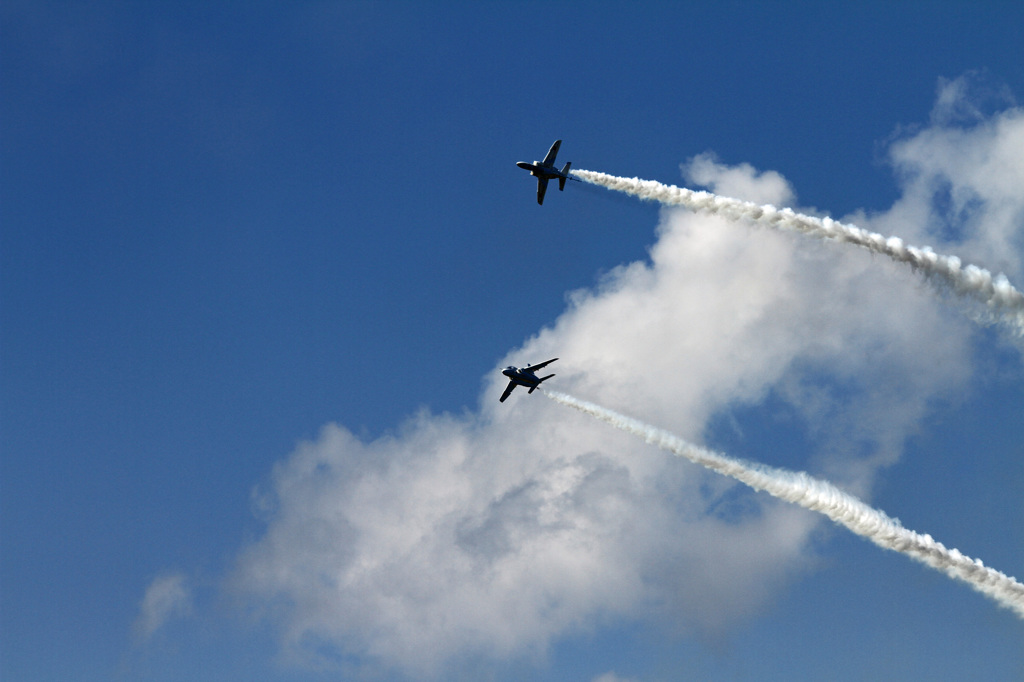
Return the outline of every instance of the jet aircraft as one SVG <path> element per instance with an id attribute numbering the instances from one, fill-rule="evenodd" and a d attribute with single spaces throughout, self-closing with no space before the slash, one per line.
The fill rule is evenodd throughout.
<path id="1" fill-rule="evenodd" d="M 534 365 L 528 365 L 524 368 L 518 368 L 511 365 L 501 372 L 510 379 L 509 383 L 500 398 L 500 402 L 504 402 L 517 385 L 529 387 L 528 393 L 532 393 L 541 383 L 556 375 L 552 374 L 539 378 L 536 376 L 535 372 L 558 359 L 556 358 Z"/>
<path id="2" fill-rule="evenodd" d="M 580 181 L 569 174 L 571 162 L 567 162 L 560 171 L 553 164 L 562 140 L 556 140 L 549 150 L 543 161 L 535 161 L 531 164 L 526 162 L 517 162 L 516 166 L 530 171 L 532 176 L 537 177 L 538 186 L 537 191 L 537 200 L 539 205 L 543 203 L 549 180 L 557 177 L 560 191 L 564 191 L 566 180 Z"/>

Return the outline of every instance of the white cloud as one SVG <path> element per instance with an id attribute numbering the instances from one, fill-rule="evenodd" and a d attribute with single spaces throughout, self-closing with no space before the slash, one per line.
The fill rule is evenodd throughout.
<path id="1" fill-rule="evenodd" d="M 943 251 L 954 251 L 963 258 L 994 271 L 1001 270 L 1019 283 L 1024 273 L 1024 191 L 1024 107 L 1011 107 L 985 118 L 979 109 L 977 77 L 968 75 L 951 81 L 942 81 L 936 106 L 932 115 L 933 125 L 897 141 L 890 147 L 890 158 L 902 185 L 902 196 L 889 212 L 868 218 L 857 217 L 858 224 L 883 233 L 905 235 L 910 242 L 943 245 Z M 1000 94 L 997 101 L 1006 102 L 1010 96 Z"/>
<path id="2" fill-rule="evenodd" d="M 158 577 L 149 585 L 141 602 L 139 614 L 134 625 L 135 634 L 143 639 L 148 639 L 170 619 L 187 615 L 191 612 L 192 604 L 191 592 L 187 586 L 185 576 L 180 574 L 171 574 Z"/>
<path id="3" fill-rule="evenodd" d="M 619 676 L 613 672 L 608 672 L 593 679 L 593 682 L 638 682 L 633 678 L 624 678 Z"/>
<path id="4" fill-rule="evenodd" d="M 1008 86 L 991 78 L 987 72 L 974 70 L 954 79 L 939 78 L 936 99 L 930 118 L 932 125 L 936 127 L 943 127 L 958 124 L 972 124 L 982 121 L 988 117 L 987 111 L 999 111 L 1014 107 L 1015 101 L 1012 92 Z"/>
<path id="5" fill-rule="evenodd" d="M 474 414 L 460 417 L 419 413 L 395 435 L 366 443 L 334 424 L 275 467 L 270 486 L 267 532 L 241 554 L 232 584 L 280 625 L 288 648 L 308 652 L 328 648 L 419 676 L 439 675 L 464 657 L 540 656 L 553 641 L 615 619 L 671 621 L 674 627 L 720 631 L 766 607 L 775 591 L 814 562 L 808 541 L 820 522 L 815 515 L 732 487 L 732 483 L 651 449 L 599 423 L 519 390 L 504 405 L 496 402 L 505 380 L 495 371 Z M 910 272 L 862 251 L 667 209 L 648 262 L 631 263 L 611 272 L 597 288 L 575 292 L 564 315 L 498 364 L 518 364 L 559 356 L 557 388 L 701 441 L 714 418 L 774 395 L 799 415 L 815 450 L 804 463 L 859 495 L 868 495 L 878 469 L 894 460 L 935 399 L 952 397 L 964 387 L 968 376 L 971 327 Z M 915 165 L 920 176 L 947 173 L 959 190 L 982 197 L 978 210 L 1009 222 L 965 221 L 976 247 L 1012 242 L 1006 191 L 989 187 L 1001 166 L 1009 174 L 1024 172 L 1021 154 L 993 157 L 995 140 L 1013 140 L 1020 115 L 1009 111 L 956 137 L 952 128 L 931 128 L 894 146 L 894 157 Z M 690 180 L 756 202 L 785 204 L 794 194 L 778 173 L 759 173 L 750 166 L 727 167 L 705 156 L 686 165 Z M 910 182 L 907 196 L 887 214 L 870 217 L 871 229 L 891 221 L 893 233 L 908 234 L 899 220 L 929 215 L 914 207 L 928 192 Z M 945 166 L 953 150 L 957 144 L 962 159 L 977 159 L 972 173 Z M 786 455 L 767 442 L 750 445 L 769 464 Z"/>
<path id="6" fill-rule="evenodd" d="M 684 176 L 692 183 L 706 187 L 714 193 L 760 204 L 772 204 L 780 206 L 791 206 L 795 197 L 789 184 L 782 175 L 774 171 L 759 172 L 751 165 L 746 162 L 733 167 L 721 163 L 713 153 L 708 152 L 697 156 L 681 166 Z"/>

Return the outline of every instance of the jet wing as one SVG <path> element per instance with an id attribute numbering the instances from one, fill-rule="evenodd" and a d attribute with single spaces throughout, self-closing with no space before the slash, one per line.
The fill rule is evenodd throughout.
<path id="1" fill-rule="evenodd" d="M 504 402 L 513 390 L 517 384 L 513 381 L 510 381 L 500 398 L 498 402 Z"/>
<path id="2" fill-rule="evenodd" d="M 557 360 L 559 358 L 555 358 L 535 365 L 531 365 L 526 369 L 533 371 L 540 369 Z"/>
<path id="3" fill-rule="evenodd" d="M 543 161 L 543 165 L 552 166 L 558 152 L 562 140 L 556 140 L 551 147 L 548 152 Z"/>
<path id="4" fill-rule="evenodd" d="M 549 178 L 545 177 L 538 177 L 537 200 L 538 204 L 542 205 L 548 184 Z"/>

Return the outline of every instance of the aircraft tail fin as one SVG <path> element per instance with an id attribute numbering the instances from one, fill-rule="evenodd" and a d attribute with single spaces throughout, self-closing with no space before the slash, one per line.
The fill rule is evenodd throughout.
<path id="1" fill-rule="evenodd" d="M 568 176 L 571 165 L 571 162 L 567 162 L 564 166 L 561 171 L 562 175 L 559 179 L 559 187 L 560 191 L 564 190 L 565 183 Z"/>
<path id="2" fill-rule="evenodd" d="M 548 379 L 552 378 L 556 374 L 551 374 L 546 376 L 539 379 L 537 385 L 530 388 L 528 393 L 532 393 L 535 389 L 539 387 L 539 385 Z"/>

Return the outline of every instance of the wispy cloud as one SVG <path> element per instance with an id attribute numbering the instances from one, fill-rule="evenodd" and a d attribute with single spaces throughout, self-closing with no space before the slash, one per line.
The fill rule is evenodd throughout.
<path id="1" fill-rule="evenodd" d="M 592 682 L 638 682 L 632 678 L 625 678 L 621 677 L 614 672 L 607 672 L 593 679 Z"/>
<path id="2" fill-rule="evenodd" d="M 192 608 L 191 592 L 187 585 L 187 578 L 182 574 L 169 574 L 155 578 L 147 589 L 140 605 L 139 612 L 133 628 L 136 636 L 142 639 L 148 639 L 172 618 L 188 615 Z"/>

